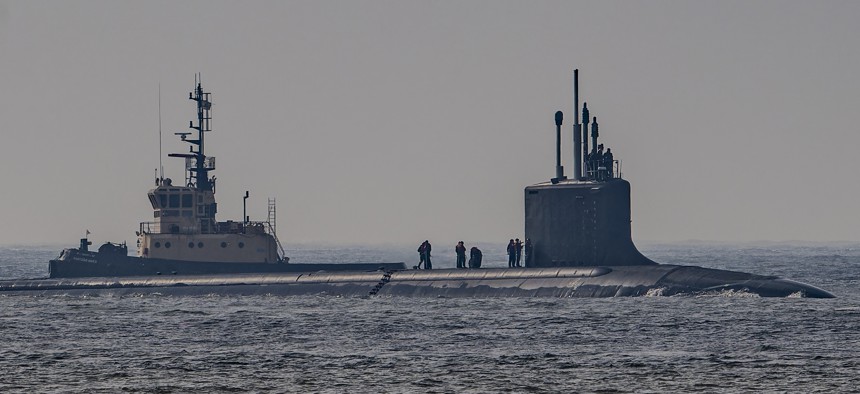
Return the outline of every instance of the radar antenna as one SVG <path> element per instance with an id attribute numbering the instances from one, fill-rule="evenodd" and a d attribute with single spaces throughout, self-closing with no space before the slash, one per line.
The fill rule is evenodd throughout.
<path id="1" fill-rule="evenodd" d="M 204 147 L 205 133 L 211 131 L 211 93 L 202 91 L 202 78 L 199 74 L 195 76 L 196 87 L 189 95 L 189 99 L 195 101 L 197 105 L 197 126 L 191 120 L 188 127 L 197 131 L 197 139 L 187 138 L 194 132 L 180 132 L 174 134 L 180 136 L 181 140 L 190 144 L 189 153 L 181 154 L 169 154 L 170 157 L 186 158 L 187 180 L 188 186 L 201 190 L 214 191 L 214 178 L 209 179 L 209 172 L 215 169 L 214 157 L 206 157 Z M 193 149 L 196 144 L 197 150 Z"/>

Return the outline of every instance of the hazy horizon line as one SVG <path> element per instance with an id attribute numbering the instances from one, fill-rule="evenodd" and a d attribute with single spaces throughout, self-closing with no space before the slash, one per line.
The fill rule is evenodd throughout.
<path id="1" fill-rule="evenodd" d="M 633 242 L 638 246 L 658 246 L 662 245 L 671 246 L 766 246 L 772 245 L 787 246 L 825 246 L 860 245 L 860 241 L 845 240 L 823 241 L 797 240 L 765 240 L 739 241 L 689 239 L 685 240 L 638 240 Z M 316 241 L 282 242 L 288 251 L 290 246 L 303 247 L 332 247 L 355 248 L 404 247 L 421 244 L 422 240 L 417 240 L 413 242 L 352 242 Z M 0 243 L 0 248 L 55 248 L 60 250 L 77 246 L 69 243 L 51 242 L 36 242 L 32 243 Z M 506 244 L 507 240 L 481 241 L 468 241 L 467 244 Z M 447 243 L 435 242 L 431 240 L 431 244 L 442 245 Z M 95 248 L 101 245 L 91 245 Z M 456 241 L 448 243 L 456 244 Z"/>

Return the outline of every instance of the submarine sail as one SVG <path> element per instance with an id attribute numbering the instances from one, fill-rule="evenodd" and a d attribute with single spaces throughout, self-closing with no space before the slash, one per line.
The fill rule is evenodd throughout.
<path id="1" fill-rule="evenodd" d="M 613 266 L 650 265 L 657 264 L 638 252 L 633 242 L 631 233 L 630 183 L 621 178 L 619 162 L 613 155 L 610 147 L 603 151 L 603 145 L 598 143 L 599 127 L 596 115 L 591 122 L 591 150 L 588 151 L 588 131 L 590 112 L 585 102 L 582 108 L 583 125 L 579 123 L 579 113 L 578 70 L 574 70 L 574 108 L 575 116 L 573 128 L 574 142 L 573 148 L 574 168 L 573 179 L 566 178 L 557 170 L 557 176 L 549 181 L 525 188 L 525 235 L 532 246 L 532 253 L 526 259 L 526 267 Z M 560 110 L 555 117 L 557 131 L 561 128 L 562 118 Z M 560 153 L 560 138 L 557 138 L 556 150 Z M 561 156 L 557 152 L 557 162 Z"/>

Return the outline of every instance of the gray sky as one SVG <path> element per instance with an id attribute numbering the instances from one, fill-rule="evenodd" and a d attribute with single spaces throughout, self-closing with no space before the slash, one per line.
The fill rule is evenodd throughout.
<path id="1" fill-rule="evenodd" d="M 720 241 L 776 240 L 860 241 L 857 200 L 860 190 L 854 171 L 860 167 L 858 117 L 860 110 L 860 1 L 503 2 L 313 1 L 288 2 L 60 1 L 1 1 L 0 6 L 0 214 L 0 243 L 74 243 L 89 228 L 94 242 L 132 240 L 139 221 L 153 220 L 146 196 L 158 164 L 158 87 L 161 83 L 164 154 L 188 149 L 171 134 L 183 130 L 194 115 L 193 103 L 187 99 L 196 72 L 202 72 L 205 89 L 213 92 L 213 132 L 208 135 L 207 153 L 217 157 L 219 219 L 241 219 L 243 191 L 250 189 L 249 212 L 253 219 L 264 219 L 267 197 L 277 197 L 280 238 L 286 242 L 376 243 L 433 241 L 441 246 L 459 241 L 504 241 L 523 232 L 523 188 L 554 176 L 554 111 L 565 111 L 566 143 L 570 139 L 572 69 L 580 68 L 581 95 L 600 122 L 602 139 L 623 162 L 624 177 L 632 183 L 633 235 L 636 240 L 675 241 L 693 239 Z M 183 178 L 180 161 L 164 159 L 167 176 Z M 563 164 L 570 171 L 570 143 L 566 144 Z"/>

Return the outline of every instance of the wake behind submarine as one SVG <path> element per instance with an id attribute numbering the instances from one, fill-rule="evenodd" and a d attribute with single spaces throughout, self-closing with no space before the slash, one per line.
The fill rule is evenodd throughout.
<path id="1" fill-rule="evenodd" d="M 522 268 L 406 270 L 404 263 L 326 264 L 294 264 L 286 257 L 274 231 L 274 207 L 270 205 L 270 221 L 253 223 L 245 216 L 241 222 L 215 220 L 214 179 L 207 176 L 214 168 L 214 158 L 204 156 L 204 133 L 209 131 L 211 99 L 198 82 L 189 98 L 197 102 L 198 124 L 189 126 L 197 131 L 196 139 L 185 138 L 191 133 L 176 133 L 193 147 L 188 154 L 169 155 L 186 159 L 186 186 L 174 186 L 169 179 L 158 177 L 149 197 L 157 221 L 140 225 L 137 256 L 128 256 L 126 245 L 107 243 L 96 252 L 88 250 L 89 241 L 82 239 L 80 247 L 64 249 L 59 258 L 50 261 L 50 279 L 0 280 L 0 292 L 21 292 L 43 294 L 108 294 L 125 295 L 147 293 L 179 295 L 236 294 L 446 297 L 598 297 L 718 294 L 729 291 L 745 292 L 765 297 L 833 298 L 832 294 L 817 287 L 777 277 L 690 266 L 657 264 L 638 252 L 631 238 L 630 183 L 621 178 L 619 161 L 598 142 L 599 130 L 596 116 L 590 122 L 588 106 L 583 104 L 580 123 L 578 84 L 578 70 L 574 70 L 573 176 L 566 178 L 561 162 L 562 112 L 556 112 L 556 169 L 554 179 L 525 188 L 525 237 L 533 243 Z"/>

